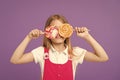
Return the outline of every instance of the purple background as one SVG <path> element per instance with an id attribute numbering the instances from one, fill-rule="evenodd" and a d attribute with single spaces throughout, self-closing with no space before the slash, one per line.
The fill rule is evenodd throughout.
<path id="1" fill-rule="evenodd" d="M 40 80 L 40 69 L 38 64 L 32 63 L 20 65 L 14 65 L 9 62 L 9 60 L 13 52 L 18 45 L 24 38 L 29 32 L 31 30 L 35 28 L 38 28 L 43 30 L 44 24 L 49 15 L 58 13 L 63 15 L 67 18 L 71 25 L 76 26 L 86 26 L 91 30 L 90 32 L 99 43 L 104 47 L 110 58 L 108 62 L 104 63 L 95 63 L 85 62 L 81 65 L 78 66 L 76 76 L 76 80 L 120 80 L 120 64 L 119 60 L 120 54 L 120 47 L 119 43 L 120 39 L 120 30 L 119 32 L 120 26 L 120 0 L 0 0 L 0 80 Z M 92 51 L 92 50 L 88 44 L 83 40 L 79 38 L 74 34 L 73 34 L 72 38 L 71 38 L 73 46 L 80 46 L 88 50 Z M 40 38 L 32 41 L 28 46 L 26 52 L 30 51 L 35 48 L 42 44 L 42 37 Z"/>

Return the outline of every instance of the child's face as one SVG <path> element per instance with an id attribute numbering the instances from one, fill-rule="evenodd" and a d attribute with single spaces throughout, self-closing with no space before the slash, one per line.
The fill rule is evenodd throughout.
<path id="1" fill-rule="evenodd" d="M 64 43 L 65 39 L 65 38 L 62 37 L 58 34 L 56 38 L 52 39 L 51 38 L 52 43 Z M 50 25 L 54 26 L 58 28 L 59 27 L 63 24 L 62 22 L 58 20 L 53 20 L 55 21 L 52 21 Z"/>

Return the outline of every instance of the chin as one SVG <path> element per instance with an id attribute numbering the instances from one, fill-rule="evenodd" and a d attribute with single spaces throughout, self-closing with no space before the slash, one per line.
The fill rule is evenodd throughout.
<path id="1" fill-rule="evenodd" d="M 53 39 L 52 42 L 55 43 L 60 44 L 64 43 L 65 39 Z"/>

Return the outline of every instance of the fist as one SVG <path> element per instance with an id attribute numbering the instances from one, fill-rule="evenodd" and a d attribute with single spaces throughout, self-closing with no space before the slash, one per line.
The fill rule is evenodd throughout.
<path id="1" fill-rule="evenodd" d="M 33 30 L 29 32 L 28 36 L 33 39 L 35 39 L 39 37 L 41 35 L 45 33 L 38 29 L 33 29 Z"/>
<path id="2" fill-rule="evenodd" d="M 75 27 L 75 30 L 77 34 L 77 36 L 84 38 L 85 37 L 88 35 L 89 35 L 89 30 L 85 27 Z"/>

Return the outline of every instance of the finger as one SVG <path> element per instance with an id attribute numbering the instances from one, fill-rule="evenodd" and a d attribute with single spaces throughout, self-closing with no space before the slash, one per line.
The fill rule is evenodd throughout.
<path id="1" fill-rule="evenodd" d="M 78 27 L 75 27 L 75 30 L 78 34 Z"/>
<path id="2" fill-rule="evenodd" d="M 80 28 L 79 27 L 75 27 L 76 32 L 79 33 L 80 33 Z"/>
<path id="3" fill-rule="evenodd" d="M 77 33 L 81 33 L 82 31 L 83 30 L 79 27 L 77 27 Z"/>
<path id="4" fill-rule="evenodd" d="M 83 27 L 83 28 L 85 32 L 88 31 L 86 32 L 90 31 L 87 27 Z"/>
<path id="5" fill-rule="evenodd" d="M 39 31 L 40 36 L 41 35 L 46 33 L 44 32 L 40 30 Z"/>
<path id="6" fill-rule="evenodd" d="M 35 37 L 36 33 L 36 31 L 34 30 L 32 30 L 32 36 Z"/>
<path id="7" fill-rule="evenodd" d="M 86 27 L 81 27 L 80 29 L 80 33 L 81 31 L 82 33 L 88 30 L 87 29 Z"/>
<path id="8" fill-rule="evenodd" d="M 78 33 L 89 32 L 90 30 L 86 27 L 75 27 L 75 29 L 74 30 Z"/>
<path id="9" fill-rule="evenodd" d="M 39 30 L 38 29 L 34 29 L 33 31 L 32 29 L 32 33 L 33 37 L 38 37 L 39 35 Z"/>
<path id="10" fill-rule="evenodd" d="M 85 32 L 85 30 L 83 26 L 81 29 L 81 32 Z"/>

